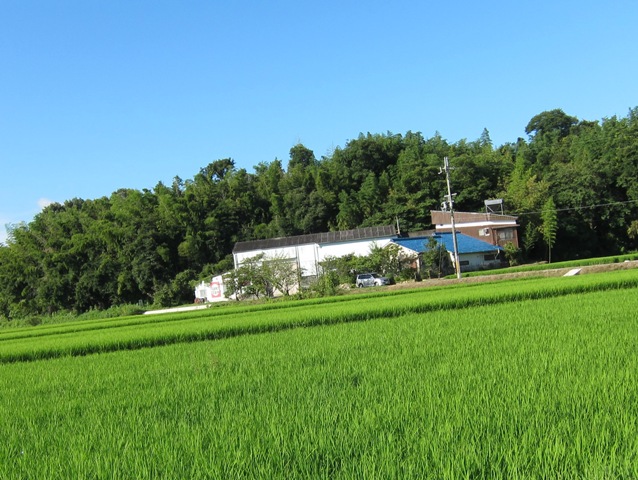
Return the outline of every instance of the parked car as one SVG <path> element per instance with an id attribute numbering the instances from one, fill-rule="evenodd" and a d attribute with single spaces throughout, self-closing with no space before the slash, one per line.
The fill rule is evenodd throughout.
<path id="1" fill-rule="evenodd" d="M 356 285 L 358 288 L 367 287 L 386 285 L 390 285 L 390 280 L 376 273 L 367 273 L 363 274 L 358 274 L 356 280 Z"/>

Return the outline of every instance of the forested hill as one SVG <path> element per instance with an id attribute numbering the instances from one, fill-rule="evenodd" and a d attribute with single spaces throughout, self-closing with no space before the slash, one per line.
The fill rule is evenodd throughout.
<path id="1" fill-rule="evenodd" d="M 426 139 L 419 133 L 362 135 L 318 160 L 312 151 L 300 144 L 291 147 L 287 166 L 279 160 L 258 164 L 252 173 L 236 168 L 231 158 L 214 161 L 188 180 L 176 178 L 171 186 L 160 183 L 146 190 L 121 189 L 107 198 L 71 200 L 45 208 L 31 223 L 11 227 L 7 245 L 0 247 L 0 316 L 7 318 L 65 310 L 81 311 L 143 300 L 164 305 L 192 299 L 191 281 L 232 267 L 231 251 L 236 241 L 395 223 L 397 217 L 403 230 L 418 230 L 430 227 L 430 210 L 439 208 L 445 194 L 445 177 L 438 172 L 446 155 L 453 167 L 452 180 L 457 210 L 480 211 L 486 198 L 504 198 L 507 212 L 520 215 L 523 253 L 531 260 L 547 257 L 542 212 L 555 211 L 558 219 L 552 260 L 613 254 L 638 247 L 638 107 L 623 118 L 614 117 L 597 121 L 579 120 L 557 109 L 534 116 L 525 129 L 530 138 L 495 147 L 486 129 L 478 140 L 449 143 L 439 135 Z"/>

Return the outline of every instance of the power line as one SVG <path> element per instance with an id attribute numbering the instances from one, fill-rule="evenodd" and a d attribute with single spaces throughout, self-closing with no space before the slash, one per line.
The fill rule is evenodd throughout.
<path id="1" fill-rule="evenodd" d="M 630 200 L 626 201 L 614 202 L 609 203 L 592 205 L 586 206 L 582 206 L 556 209 L 556 212 L 572 211 L 579 210 L 589 209 L 612 206 L 623 205 L 634 203 L 638 203 L 638 200 Z M 537 214 L 541 214 L 541 211 L 533 211 L 535 212 L 514 213 L 509 215 L 520 216 L 530 215 Z"/>

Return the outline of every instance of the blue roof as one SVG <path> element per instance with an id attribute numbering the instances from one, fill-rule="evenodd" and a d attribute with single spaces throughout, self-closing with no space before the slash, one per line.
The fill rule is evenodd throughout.
<path id="1" fill-rule="evenodd" d="M 393 239 L 393 242 L 401 246 L 412 250 L 420 254 L 425 251 L 429 238 L 433 238 L 439 243 L 444 245 L 447 251 L 452 252 L 454 251 L 452 231 L 444 233 L 437 233 L 432 236 Z M 456 235 L 459 255 L 463 254 L 476 253 L 493 252 L 499 250 L 503 250 L 503 248 L 458 232 Z"/>

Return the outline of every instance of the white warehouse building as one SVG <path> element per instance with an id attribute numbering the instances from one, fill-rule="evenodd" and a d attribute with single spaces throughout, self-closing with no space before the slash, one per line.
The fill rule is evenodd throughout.
<path id="1" fill-rule="evenodd" d="M 264 260 L 275 259 L 285 259 L 295 263 L 302 273 L 302 277 L 313 277 L 319 274 L 319 263 L 329 257 L 341 257 L 351 254 L 358 256 L 365 256 L 369 254 L 373 246 L 383 248 L 398 236 L 394 226 L 387 226 L 365 227 L 351 230 L 302 235 L 269 239 L 240 242 L 236 243 L 233 251 L 234 265 L 237 269 L 245 260 L 263 253 Z"/>

